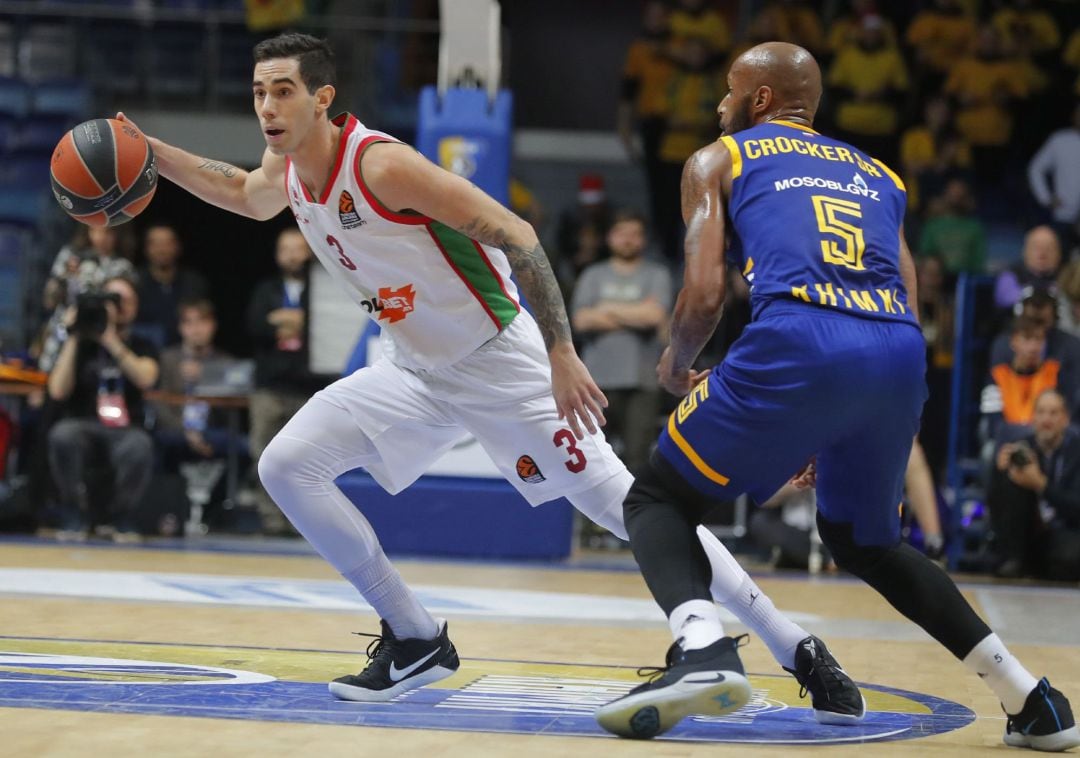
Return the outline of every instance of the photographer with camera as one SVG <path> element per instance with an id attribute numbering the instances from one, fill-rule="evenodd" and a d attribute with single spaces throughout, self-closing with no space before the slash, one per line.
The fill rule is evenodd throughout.
<path id="1" fill-rule="evenodd" d="M 105 282 L 101 291 L 81 294 L 68 315 L 68 334 L 46 384 L 50 399 L 62 404 L 61 418 L 48 433 L 49 465 L 62 501 L 63 521 L 59 539 L 84 540 L 88 521 L 101 521 L 92 512 L 85 476 L 89 461 L 100 458 L 109 465 L 113 486 L 108 515 L 117 542 L 137 541 L 133 514 L 151 478 L 153 463 L 153 442 L 144 428 L 143 393 L 155 385 L 159 372 L 156 350 L 151 343 L 129 333 L 139 306 L 134 284 L 127 278 L 113 278 Z"/>
<path id="2" fill-rule="evenodd" d="M 1034 404 L 1033 433 L 1016 442 L 1004 444 L 999 450 L 987 495 L 992 524 L 1003 560 L 996 573 L 1001 577 L 1016 578 L 1033 572 L 1046 579 L 1073 581 L 1080 579 L 1080 433 L 1069 426 L 1070 420 L 1065 398 L 1058 390 L 1048 389 L 1039 394 Z"/>

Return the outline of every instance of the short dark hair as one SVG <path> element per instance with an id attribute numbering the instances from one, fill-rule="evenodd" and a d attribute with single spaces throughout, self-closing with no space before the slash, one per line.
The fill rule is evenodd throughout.
<path id="1" fill-rule="evenodd" d="M 612 227 L 618 223 L 629 222 L 635 222 L 641 225 L 644 229 L 648 230 L 648 225 L 647 220 L 643 213 L 633 208 L 619 208 L 613 215 L 611 222 Z"/>
<path id="2" fill-rule="evenodd" d="M 196 297 L 182 298 L 177 307 L 177 314 L 178 318 L 182 317 L 184 312 L 188 310 L 194 310 L 204 317 L 216 318 L 215 308 L 212 302 L 206 298 Z"/>
<path id="3" fill-rule="evenodd" d="M 307 34 L 292 32 L 286 32 L 258 43 L 253 50 L 254 61 L 258 63 L 273 59 L 286 58 L 294 58 L 298 60 L 300 76 L 309 93 L 313 93 L 320 87 L 327 85 L 336 85 L 336 74 L 333 50 L 326 41 Z"/>
<path id="4" fill-rule="evenodd" d="M 1037 334 L 1044 337 L 1046 336 L 1046 328 L 1042 322 L 1028 315 L 1023 314 L 1015 317 L 1010 331 L 1010 335 L 1017 335 L 1032 336 Z"/>

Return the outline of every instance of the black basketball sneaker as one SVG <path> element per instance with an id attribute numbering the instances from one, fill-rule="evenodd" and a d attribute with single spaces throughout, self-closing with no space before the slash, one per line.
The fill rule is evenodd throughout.
<path id="1" fill-rule="evenodd" d="M 439 619 L 439 633 L 433 640 L 409 639 L 397 639 L 385 621 L 381 621 L 382 635 L 374 638 L 367 651 L 369 662 L 366 668 L 358 674 L 340 677 L 329 684 L 329 691 L 340 699 L 363 702 L 386 702 L 407 691 L 421 687 L 452 675 L 459 667 L 459 659 L 453 644 L 448 638 L 446 621 Z"/>
<path id="2" fill-rule="evenodd" d="M 1057 752 L 1080 746 L 1080 736 L 1068 701 L 1062 693 L 1052 687 L 1044 676 L 1028 696 L 1020 713 L 1008 716 L 1003 740 L 1008 746 L 1030 748 L 1042 751 Z"/>
<path id="3" fill-rule="evenodd" d="M 745 639 L 745 634 L 739 638 L 725 637 L 703 649 L 683 650 L 677 640 L 667 651 L 665 668 L 639 669 L 639 675 L 650 677 L 649 681 L 633 689 L 626 696 L 600 707 L 596 713 L 597 722 L 606 730 L 623 737 L 639 739 L 649 739 L 669 730 L 685 717 L 691 715 L 719 716 L 736 711 L 750 701 L 752 690 L 737 652 L 740 640 Z"/>
<path id="4" fill-rule="evenodd" d="M 865 701 L 857 685 L 843 670 L 820 639 L 811 636 L 801 641 L 796 649 L 794 669 L 783 668 L 795 677 L 801 686 L 799 697 L 804 697 L 809 691 L 816 720 L 821 724 L 842 725 L 857 723 L 865 717 Z"/>

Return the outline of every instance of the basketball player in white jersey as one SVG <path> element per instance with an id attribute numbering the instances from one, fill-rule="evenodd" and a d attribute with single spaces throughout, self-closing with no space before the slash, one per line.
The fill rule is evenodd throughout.
<path id="1" fill-rule="evenodd" d="M 330 692 L 343 699 L 378 702 L 451 675 L 460 666 L 444 620 L 432 618 L 387 559 L 368 521 L 334 484 L 337 475 L 362 466 L 391 494 L 405 489 L 464 434 L 474 434 L 504 475 L 533 506 L 563 496 L 590 519 L 625 539 L 621 507 L 633 479 L 598 431 L 606 401 L 573 348 L 564 304 L 544 251 L 532 227 L 464 179 L 442 169 L 392 137 L 364 126 L 349 114 L 328 118 L 335 91 L 332 53 L 324 40 L 289 32 L 255 46 L 254 105 L 267 144 L 261 167 L 250 172 L 196 156 L 150 137 L 160 174 L 211 204 L 250 218 L 267 220 L 289 206 L 314 253 L 382 327 L 383 358 L 318 392 L 273 439 L 258 461 L 264 487 L 298 530 L 360 593 L 382 619 L 381 633 L 363 672 L 332 681 Z M 714 537 L 702 537 L 715 568 L 715 596 L 764 639 L 782 665 L 794 669 L 796 649 L 810 635 L 780 614 Z M 824 670 L 808 686 L 819 713 L 829 709 Z M 520 307 L 512 271 L 532 307 L 533 316 Z"/>

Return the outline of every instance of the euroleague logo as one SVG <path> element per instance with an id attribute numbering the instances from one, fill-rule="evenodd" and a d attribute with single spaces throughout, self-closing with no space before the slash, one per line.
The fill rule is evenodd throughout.
<path id="1" fill-rule="evenodd" d="M 523 482 L 534 484 L 540 483 L 546 480 L 546 479 L 531 456 L 527 455 L 521 455 L 516 463 L 516 470 L 519 477 Z"/>
<path id="2" fill-rule="evenodd" d="M 360 218 L 355 209 L 355 204 L 352 196 L 347 190 L 343 190 L 339 197 L 339 217 L 341 224 L 344 229 L 351 229 L 362 225 L 367 222 Z"/>

